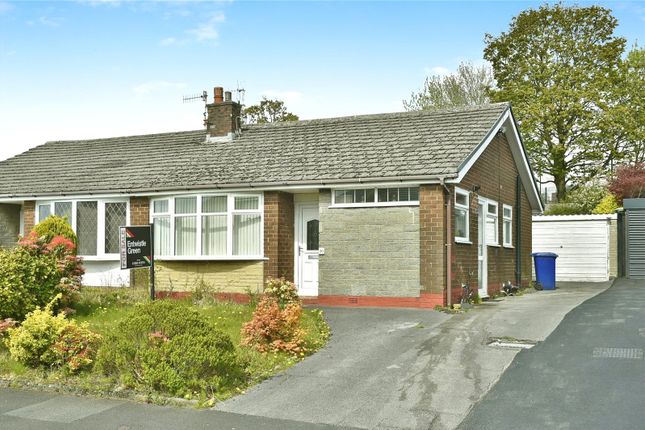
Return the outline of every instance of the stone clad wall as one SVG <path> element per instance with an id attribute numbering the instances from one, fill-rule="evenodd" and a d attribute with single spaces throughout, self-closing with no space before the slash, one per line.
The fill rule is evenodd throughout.
<path id="1" fill-rule="evenodd" d="M 325 254 L 320 256 L 319 271 L 319 295 L 383 296 L 388 297 L 420 297 L 419 267 L 419 207 L 387 207 L 336 209 L 329 208 L 331 201 L 331 194 L 328 189 L 320 192 L 320 246 L 325 249 Z"/>

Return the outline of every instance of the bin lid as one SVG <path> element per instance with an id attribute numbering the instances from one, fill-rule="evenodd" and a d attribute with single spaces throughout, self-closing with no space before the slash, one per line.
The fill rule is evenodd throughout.
<path id="1" fill-rule="evenodd" d="M 536 253 L 532 253 L 531 256 L 536 257 L 546 257 L 557 258 L 558 256 L 558 254 L 551 252 L 534 252 Z"/>

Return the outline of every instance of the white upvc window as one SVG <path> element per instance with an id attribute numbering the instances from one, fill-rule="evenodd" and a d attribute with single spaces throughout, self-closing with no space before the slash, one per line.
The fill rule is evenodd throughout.
<path id="1" fill-rule="evenodd" d="M 506 247 L 512 247 L 512 228 L 513 210 L 512 206 L 508 205 L 503 205 L 503 245 Z"/>
<path id="2" fill-rule="evenodd" d="M 37 203 L 36 224 L 53 214 L 65 218 L 76 234 L 78 239 L 77 254 L 89 260 L 105 259 L 110 260 L 119 258 L 119 227 L 127 225 L 129 218 L 129 203 L 127 198 L 110 199 L 66 200 L 56 201 L 45 201 Z"/>
<path id="3" fill-rule="evenodd" d="M 498 212 L 498 203 L 494 201 L 488 200 L 486 204 L 486 226 L 485 230 L 486 238 L 486 244 L 493 246 L 499 246 L 499 235 Z"/>
<path id="4" fill-rule="evenodd" d="M 413 186 L 411 187 L 389 187 L 367 188 L 352 188 L 334 189 L 332 192 L 332 207 L 365 207 L 388 206 L 413 206 L 419 204 L 419 186 Z"/>
<path id="5" fill-rule="evenodd" d="M 154 224 L 154 236 L 155 254 L 158 258 L 177 259 L 251 259 L 263 258 L 263 197 L 258 194 L 205 194 L 165 197 L 151 200 L 151 220 Z"/>
<path id="6" fill-rule="evenodd" d="M 470 193 L 460 188 L 455 188 L 454 212 L 455 236 L 455 242 L 470 243 L 469 231 Z"/>

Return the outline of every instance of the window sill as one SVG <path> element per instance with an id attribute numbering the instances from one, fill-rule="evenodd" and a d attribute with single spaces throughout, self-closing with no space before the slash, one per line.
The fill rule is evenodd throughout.
<path id="1" fill-rule="evenodd" d="M 471 245 L 473 244 L 470 240 L 462 239 L 455 238 L 455 243 L 463 244 L 467 245 Z"/>
<path id="2" fill-rule="evenodd" d="M 487 246 L 492 247 L 501 248 L 501 245 L 497 243 L 497 244 L 490 243 L 492 244 L 487 244 Z"/>
<path id="3" fill-rule="evenodd" d="M 93 261 L 97 262 L 108 261 L 120 261 L 120 257 L 118 253 L 114 255 L 100 256 L 87 256 L 79 255 L 77 256 L 83 259 L 83 261 Z"/>
<path id="4" fill-rule="evenodd" d="M 510 245 L 505 245 L 502 247 L 509 249 L 514 249 L 514 246 Z"/>
<path id="5" fill-rule="evenodd" d="M 155 256 L 155 261 L 267 261 L 270 259 L 268 257 L 256 256 L 223 256 L 219 257 L 215 256 Z"/>

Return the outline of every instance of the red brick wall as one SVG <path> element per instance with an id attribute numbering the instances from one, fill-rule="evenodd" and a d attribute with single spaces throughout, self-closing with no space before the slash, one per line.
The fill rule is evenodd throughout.
<path id="1" fill-rule="evenodd" d="M 241 105 L 235 102 L 224 102 L 220 103 L 215 103 L 207 105 L 207 131 L 210 136 L 225 136 L 237 130 L 241 114 Z"/>
<path id="2" fill-rule="evenodd" d="M 294 279 L 294 208 L 293 195 L 289 193 L 272 191 L 264 193 L 264 255 L 269 260 L 264 262 L 264 273 L 265 281 L 267 278 L 284 277 L 292 282 Z"/>
<path id="3" fill-rule="evenodd" d="M 516 177 L 518 172 L 507 141 L 503 135 L 497 135 L 458 186 L 469 191 L 475 186 L 480 186 L 479 191 L 470 193 L 470 239 L 472 244 L 454 243 L 454 224 L 452 233 L 453 241 L 453 270 L 452 277 L 454 290 L 459 290 L 462 282 L 468 282 L 472 288 L 477 289 L 477 278 L 478 206 L 477 197 L 481 196 L 498 202 L 498 231 L 500 246 L 488 246 L 488 293 L 492 295 L 499 291 L 503 282 L 508 281 L 515 283 L 515 248 L 503 248 L 503 224 L 502 209 L 504 204 L 513 206 L 512 245 L 517 246 L 516 223 L 521 216 L 522 234 L 522 283 L 527 286 L 531 278 L 531 208 L 523 186 L 522 190 L 521 215 L 517 212 L 515 201 Z"/>
<path id="4" fill-rule="evenodd" d="M 150 223 L 150 203 L 148 197 L 130 197 L 130 225 L 146 225 Z"/>
<path id="5" fill-rule="evenodd" d="M 420 277 L 421 291 L 428 293 L 443 293 L 446 283 L 446 254 L 445 239 L 446 217 L 445 197 L 443 185 L 420 185 L 419 198 L 420 202 L 419 211 L 420 266 Z"/>
<path id="6" fill-rule="evenodd" d="M 35 215 L 36 201 L 25 201 L 23 204 L 24 231 L 26 237 L 35 225 Z"/>

